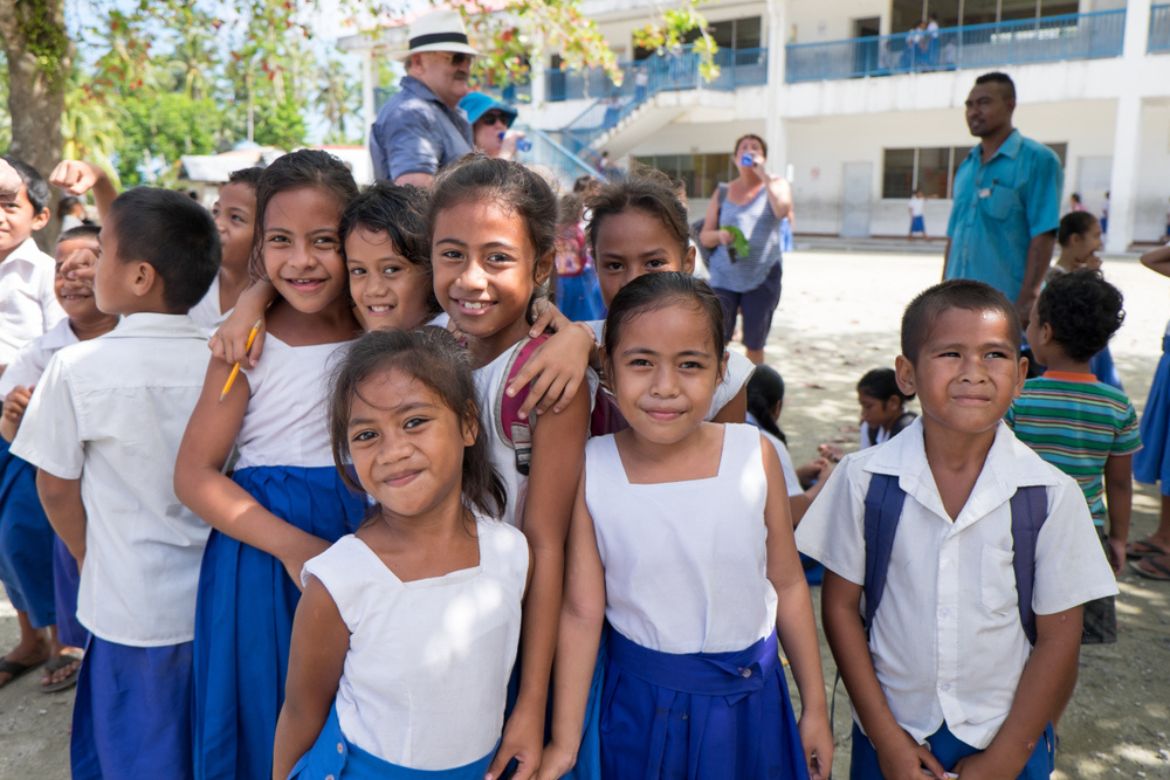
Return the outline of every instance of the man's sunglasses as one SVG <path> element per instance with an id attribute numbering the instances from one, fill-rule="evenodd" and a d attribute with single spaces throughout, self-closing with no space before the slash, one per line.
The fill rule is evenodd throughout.
<path id="1" fill-rule="evenodd" d="M 446 54 L 450 59 L 450 63 L 454 66 L 458 67 L 466 64 L 470 64 L 474 59 L 475 55 L 470 54 L 463 52 L 447 52 Z"/>

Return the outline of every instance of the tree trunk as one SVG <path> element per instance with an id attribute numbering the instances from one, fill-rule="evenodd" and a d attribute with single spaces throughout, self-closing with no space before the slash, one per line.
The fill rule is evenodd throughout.
<path id="1" fill-rule="evenodd" d="M 70 70 L 70 50 L 66 31 L 63 0 L 0 0 L 0 31 L 8 64 L 9 86 L 8 107 L 11 119 L 12 143 L 9 153 L 34 167 L 46 178 L 61 157 L 63 144 L 61 125 L 65 102 L 65 90 Z M 47 228 L 35 236 L 42 248 L 52 247 L 58 231 L 58 221 L 52 218 Z M 57 198 L 55 192 L 51 206 L 55 208 Z"/>

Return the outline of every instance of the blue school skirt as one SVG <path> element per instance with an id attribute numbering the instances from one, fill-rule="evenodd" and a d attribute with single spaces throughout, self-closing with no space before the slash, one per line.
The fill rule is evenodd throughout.
<path id="1" fill-rule="evenodd" d="M 36 488 L 36 467 L 10 453 L 10 444 L 0 437 L 0 578 L 14 607 L 26 613 L 35 629 L 54 625 L 56 621 L 52 564 L 54 533 L 44 512 Z"/>
<path id="2" fill-rule="evenodd" d="M 606 311 L 601 294 L 598 278 L 592 265 L 587 265 L 577 275 L 557 277 L 556 305 L 570 321 L 593 321 L 605 318 Z"/>
<path id="3" fill-rule="evenodd" d="M 1160 482 L 1163 495 L 1170 495 L 1170 349 L 1170 336 L 1163 336 L 1163 353 L 1156 368 L 1148 398 L 1140 423 L 1140 433 L 1143 446 L 1135 455 L 1133 461 L 1133 476 L 1139 483 L 1154 484 Z"/>
<path id="4" fill-rule="evenodd" d="M 667 654 L 643 648 L 610 628 L 600 725 L 602 774 L 607 778 L 657 780 L 661 778 L 724 778 L 728 780 L 807 779 L 807 767 L 779 656 L 776 632 L 739 652 L 682 654 Z"/>
<path id="5" fill-rule="evenodd" d="M 70 754 L 73 780 L 136 780 L 142 778 L 166 778 L 170 780 L 187 780 L 193 776 L 190 738 L 192 693 L 192 642 L 154 647 L 133 647 L 110 642 L 94 637 L 89 642 L 79 674 L 74 707 Z"/>
<path id="6" fill-rule="evenodd" d="M 274 733 L 283 701 L 292 623 L 301 592 L 278 559 L 213 529 L 203 557 L 197 597 L 194 666 L 196 688 L 194 718 L 194 759 L 197 778 L 238 778 L 242 780 L 271 777 Z M 333 467 L 308 468 L 279 466 L 247 468 L 236 471 L 232 478 L 275 515 L 298 528 L 331 543 L 356 529 L 368 508 L 363 497 L 350 493 Z"/>
<path id="7" fill-rule="evenodd" d="M 853 726 L 850 780 L 883 780 L 876 751 L 869 739 L 863 734 L 855 721 Z M 981 751 L 963 742 L 953 735 L 944 722 L 941 728 L 927 739 L 929 749 L 947 771 L 952 771 L 960 760 Z M 1017 780 L 1047 780 L 1055 769 L 1055 740 L 1053 727 L 1049 724 Z"/>
<path id="8" fill-rule="evenodd" d="M 393 764 L 366 751 L 350 742 L 342 732 L 334 705 L 318 739 L 310 749 L 295 765 L 288 780 L 449 780 L 482 780 L 495 754 L 495 749 L 479 760 L 463 766 L 444 770 L 418 770 Z"/>
<path id="9" fill-rule="evenodd" d="M 1124 388 L 1114 362 L 1108 344 L 1103 349 L 1092 357 L 1090 361 L 1090 371 L 1099 381 L 1104 383 L 1124 392 Z"/>
<path id="10" fill-rule="evenodd" d="M 89 638 L 89 632 L 80 623 L 77 618 L 77 606 L 80 576 L 76 560 L 59 537 L 55 537 L 53 547 L 53 575 L 58 634 L 60 642 L 66 646 L 84 648 Z"/>

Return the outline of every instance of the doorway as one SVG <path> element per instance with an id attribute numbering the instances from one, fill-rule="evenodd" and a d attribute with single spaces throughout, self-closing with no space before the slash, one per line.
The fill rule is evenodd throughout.
<path id="1" fill-rule="evenodd" d="M 872 162 L 854 162 L 843 164 L 842 216 L 841 237 L 869 237 L 872 205 L 872 188 L 873 166 Z"/>

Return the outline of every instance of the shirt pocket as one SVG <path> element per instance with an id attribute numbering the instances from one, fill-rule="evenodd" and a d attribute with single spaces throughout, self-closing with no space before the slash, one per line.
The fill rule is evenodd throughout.
<path id="1" fill-rule="evenodd" d="M 980 199 L 983 205 L 983 211 L 991 218 L 997 220 L 1005 220 L 1021 210 L 1022 206 L 1019 196 L 1013 188 L 998 185 L 992 187 L 987 197 Z"/>
<path id="2" fill-rule="evenodd" d="M 1018 598 L 1013 567 L 1014 553 L 1010 550 L 1005 550 L 989 545 L 984 545 L 981 557 L 981 601 L 985 609 L 993 613 L 1005 613 L 1017 607 Z"/>

